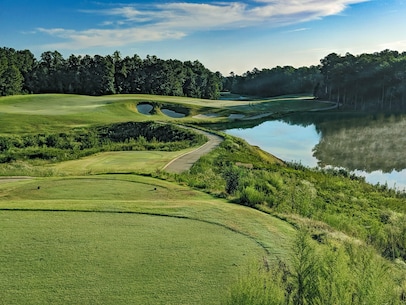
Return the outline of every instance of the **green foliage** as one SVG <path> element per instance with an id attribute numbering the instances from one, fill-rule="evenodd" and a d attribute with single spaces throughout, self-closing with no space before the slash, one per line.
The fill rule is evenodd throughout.
<path id="1" fill-rule="evenodd" d="M 238 198 L 239 196 L 239 201 L 241 204 L 253 207 L 264 202 L 265 198 L 265 194 L 259 190 L 251 186 L 247 186 L 245 187 L 239 191 Z"/>
<path id="2" fill-rule="evenodd" d="M 71 55 L 67 60 L 57 51 L 49 51 L 42 53 L 40 60 L 35 60 L 34 56 L 28 51 L 15 51 L 14 49 L 2 48 L 0 52 L 0 95 L 8 95 L 19 94 L 23 92 L 44 93 L 68 93 L 100 96 L 101 95 L 129 93 L 141 93 L 174 96 L 185 96 L 212 99 L 218 98 L 222 83 L 220 74 L 211 72 L 198 61 L 190 62 L 183 62 L 176 60 L 162 60 L 154 56 L 147 56 L 143 61 L 138 55 L 122 58 L 117 50 L 113 55 L 102 56 L 98 55 L 92 56 L 87 55 L 81 56 Z"/>
<path id="3" fill-rule="evenodd" d="M 405 109 L 406 101 L 406 76 L 405 72 L 406 62 L 406 52 L 400 53 L 396 51 L 384 50 L 384 51 L 371 54 L 363 54 L 356 56 L 348 53 L 343 56 L 333 53 L 328 55 L 321 60 L 321 71 L 324 80 L 316 94 L 321 97 L 336 101 L 345 107 L 363 111 L 370 109 L 378 110 L 393 111 Z"/>
<path id="4" fill-rule="evenodd" d="M 310 244 L 308 235 L 304 232 L 300 231 L 295 242 L 293 249 L 294 254 L 293 259 L 293 270 L 291 275 L 292 291 L 289 290 L 290 295 L 288 298 L 292 300 L 292 304 L 298 305 L 313 304 L 317 303 L 317 299 L 320 294 L 318 282 L 319 273 L 319 260 L 314 249 Z"/>
<path id="5" fill-rule="evenodd" d="M 285 291 L 283 286 L 284 282 L 284 273 L 276 268 L 269 269 L 268 261 L 263 265 L 256 266 L 258 265 L 251 266 L 245 274 L 239 278 L 237 283 L 233 285 L 230 289 L 228 297 L 224 302 L 224 305 L 280 305 L 285 304 Z"/>
<path id="6" fill-rule="evenodd" d="M 319 70 L 317 66 L 295 68 L 291 66 L 287 66 L 281 67 L 280 66 L 270 69 L 266 68 L 266 69 L 259 70 L 255 68 L 251 71 L 249 71 L 240 76 L 233 74 L 230 76 L 225 78 L 223 87 L 227 90 L 236 93 L 246 95 L 267 97 L 290 94 L 305 93 L 312 93 L 314 89 L 321 80 L 322 78 Z"/>
<path id="7" fill-rule="evenodd" d="M 31 135 L 0 137 L 0 160 L 3 162 L 9 162 L 15 160 L 32 160 L 37 159 L 53 161 L 61 161 L 75 159 L 103 151 L 155 150 L 168 151 L 178 150 L 199 145 L 205 142 L 205 137 L 201 135 L 185 129 L 170 125 L 159 124 L 151 122 L 129 122 L 114 124 L 87 129 L 83 128 L 75 129 L 67 132 L 52 134 L 31 134 Z"/>
<path id="8" fill-rule="evenodd" d="M 31 69 L 34 61 L 33 56 L 29 51 L 16 51 L 11 48 L 0 48 L 0 96 L 20 94 L 23 92 L 24 81 L 24 77 Z"/>
<path id="9" fill-rule="evenodd" d="M 375 252 L 367 247 L 348 243 L 341 245 L 324 245 L 317 247 L 305 231 L 299 231 L 293 247 L 293 252 L 290 265 L 281 261 L 270 263 L 266 262 L 261 268 L 251 269 L 241 277 L 235 285 L 231 287 L 229 296 L 224 304 L 260 304 L 301 305 L 309 304 L 338 305 L 351 305 L 374 304 L 378 305 L 391 304 L 406 304 L 402 297 L 404 292 L 401 283 L 392 275 L 393 267 L 377 256 Z"/>
<path id="10" fill-rule="evenodd" d="M 229 166 L 224 170 L 223 175 L 226 183 L 225 190 L 227 194 L 235 194 L 235 193 L 238 189 L 241 172 L 236 166 Z"/>

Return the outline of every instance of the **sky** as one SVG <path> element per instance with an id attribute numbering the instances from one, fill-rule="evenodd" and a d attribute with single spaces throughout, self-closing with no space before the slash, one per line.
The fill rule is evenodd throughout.
<path id="1" fill-rule="evenodd" d="M 118 0 L 0 0 L 0 46 L 23 50 L 28 49 L 39 59 L 42 52 L 58 50 L 66 58 L 70 55 L 108 55 L 117 50 L 124 57 L 136 54 L 143 58 L 151 54 L 163 59 L 197 60 L 213 71 L 218 71 L 227 77 L 231 72 L 240 75 L 255 68 L 260 69 L 289 65 L 296 67 L 318 65 L 322 58 L 333 52 L 344 55 L 348 52 L 354 54 L 379 52 L 385 49 L 406 51 L 406 0 L 236 0 L 232 1 L 220 0 L 213 1 L 205 0 Z"/>

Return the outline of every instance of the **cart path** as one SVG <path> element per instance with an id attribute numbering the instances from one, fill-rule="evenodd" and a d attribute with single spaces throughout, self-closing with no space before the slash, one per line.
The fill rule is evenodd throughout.
<path id="1" fill-rule="evenodd" d="M 208 140 L 205 144 L 194 150 L 178 157 L 169 162 L 163 169 L 168 172 L 172 173 L 176 173 L 178 174 L 185 171 L 189 170 L 198 159 L 202 156 L 208 153 L 215 148 L 220 145 L 220 143 L 224 140 L 223 137 L 207 132 L 196 129 L 193 130 L 207 136 Z"/>

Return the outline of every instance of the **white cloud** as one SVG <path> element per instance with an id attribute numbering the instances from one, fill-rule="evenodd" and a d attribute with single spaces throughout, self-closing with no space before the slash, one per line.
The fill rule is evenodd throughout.
<path id="1" fill-rule="evenodd" d="M 66 43 L 58 44 L 53 46 L 74 49 L 90 47 L 109 46 L 122 46 L 139 42 L 154 41 L 183 38 L 193 32 L 246 27 L 263 26 L 275 27 L 300 23 L 341 13 L 350 5 L 369 0 L 255 0 L 249 4 L 243 1 L 202 3 L 172 2 L 145 6 L 129 5 L 123 5 L 106 10 L 80 11 L 89 14 L 96 14 L 110 18 L 102 23 L 103 29 L 73 30 L 57 28 L 51 29 L 38 29 L 39 31 L 56 37 L 65 39 Z"/>
<path id="2" fill-rule="evenodd" d="M 150 28 L 140 28 L 118 29 L 94 29 L 82 31 L 78 31 L 58 29 L 45 29 L 39 28 L 38 31 L 62 38 L 65 38 L 69 41 L 47 45 L 48 48 L 67 49 L 76 49 L 96 47 L 115 47 L 127 45 L 129 43 L 140 41 L 159 41 L 169 39 L 179 39 L 185 36 L 185 33 L 168 30 L 157 30 Z"/>
<path id="3" fill-rule="evenodd" d="M 294 30 L 285 31 L 288 33 L 301 32 L 306 31 L 311 29 L 309 28 L 298 28 L 296 29 L 292 29 Z"/>
<path id="4" fill-rule="evenodd" d="M 406 52 L 406 40 L 398 40 L 400 41 L 395 41 L 384 43 L 380 45 L 381 49 L 387 49 L 403 51 L 404 49 Z"/>

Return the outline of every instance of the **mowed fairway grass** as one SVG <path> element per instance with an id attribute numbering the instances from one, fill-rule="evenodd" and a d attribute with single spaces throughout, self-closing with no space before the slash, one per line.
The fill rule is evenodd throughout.
<path id="1" fill-rule="evenodd" d="M 97 174 L 104 173 L 127 173 L 134 172 L 144 174 L 150 174 L 161 169 L 173 159 L 179 156 L 195 149 L 195 148 L 172 152 L 156 151 L 127 151 L 98 153 L 92 156 L 86 157 L 79 160 L 74 160 L 63 162 L 50 166 L 56 172 L 60 174 L 67 175 Z"/>
<path id="2" fill-rule="evenodd" d="M 2 288 L 0 294 L 1 304 L 217 304 L 228 284 L 239 267 L 245 265 L 248 258 L 263 255 L 262 251 L 252 240 L 224 228 L 202 222 L 172 218 L 132 214 L 29 212 L 1 212 L 2 247 L 0 284 Z"/>
<path id="3" fill-rule="evenodd" d="M 0 253 L 0 299 L 3 304 L 218 304 L 226 295 L 227 288 L 247 266 L 264 258 L 287 257 L 294 232 L 291 226 L 264 213 L 218 199 L 197 191 L 161 180 L 133 175 L 100 175 L 98 176 L 24 179 L 13 181 L 4 179 L 0 186 L 0 229 L 2 233 Z"/>
<path id="4" fill-rule="evenodd" d="M 137 175 L 132 173 L 148 174 L 162 169 L 165 163 L 188 150 L 175 152 L 105 152 L 77 160 L 49 164 L 37 163 L 17 163 L 11 175 L 32 175 L 23 168 L 40 167 L 54 177 L 3 177 L 0 182 L 0 304 L 219 304 L 227 295 L 228 288 L 247 266 L 267 258 L 288 258 L 295 231 L 290 225 L 262 212 L 228 202 L 175 183 Z M 218 117 L 210 117 L 210 121 L 226 119 L 229 114 L 240 111 L 251 115 L 265 111 L 273 112 L 283 101 L 209 101 L 187 98 L 132 95 L 96 97 L 48 94 L 20 96 L 0 98 L 0 134 L 7 135 L 33 133 L 58 133 L 72 128 L 108 124 L 116 122 L 158 120 L 162 122 L 194 122 L 204 120 L 193 117 L 198 114 L 217 113 Z M 150 116 L 137 112 L 137 104 L 146 102 L 178 106 L 189 109 L 189 113 L 185 118 L 177 119 L 166 116 L 159 111 Z M 309 101 L 298 99 L 289 102 L 309 107 Z"/>
<path id="5" fill-rule="evenodd" d="M 236 100 L 207 100 L 191 98 L 148 95 L 116 95 L 95 97 L 91 96 L 66 95 L 61 94 L 42 94 L 38 95 L 0 97 L 0 134 L 15 134 L 45 132 L 60 132 L 75 127 L 106 124 L 116 122 L 157 120 L 162 121 L 191 123 L 204 121 L 217 122 L 227 121 L 230 114 L 242 114 L 249 118 L 266 113 L 281 113 L 296 110 L 303 111 L 330 107 L 332 105 L 312 100 L 308 97 L 284 97 L 250 101 Z M 148 103 L 160 105 L 171 105 L 173 110 L 179 107 L 188 111 L 187 116 L 181 119 L 169 117 L 158 110 L 154 115 L 146 115 L 138 112 L 136 107 L 140 103 Z M 217 116 L 195 118 L 200 115 L 213 114 Z"/>

